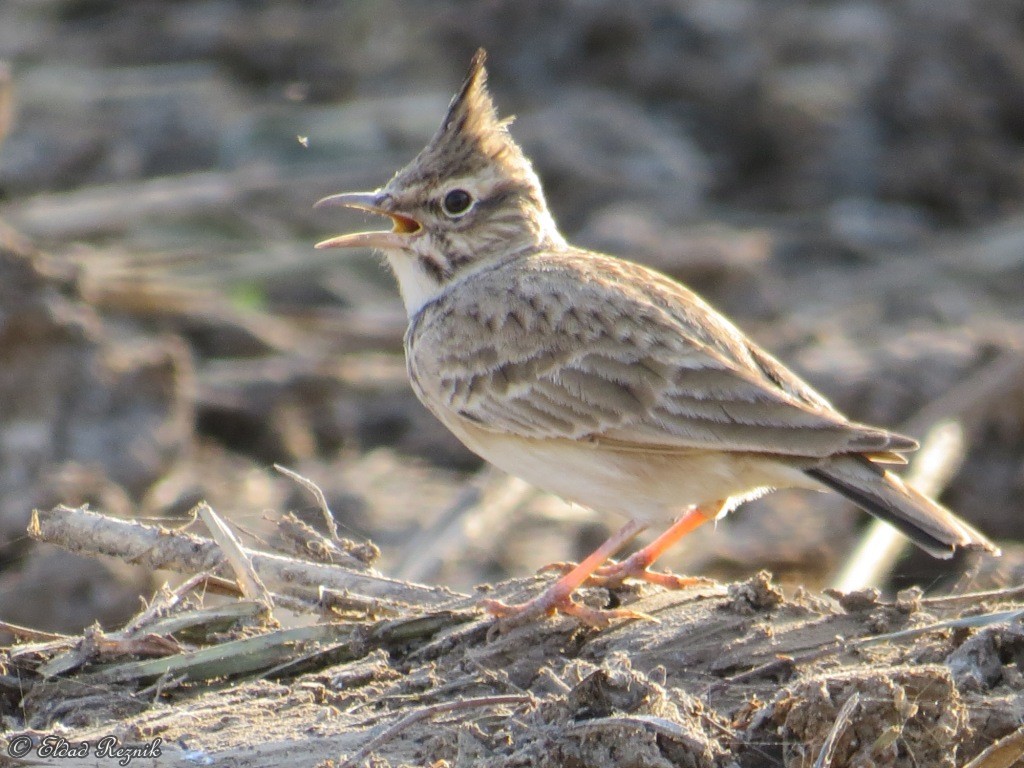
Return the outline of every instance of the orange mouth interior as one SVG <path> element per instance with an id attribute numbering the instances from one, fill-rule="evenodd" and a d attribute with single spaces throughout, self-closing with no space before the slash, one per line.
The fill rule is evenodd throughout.
<path id="1" fill-rule="evenodd" d="M 397 213 L 388 213 L 387 215 L 393 220 L 393 232 L 404 234 L 413 234 L 417 232 L 421 229 L 420 223 L 414 219 Z"/>

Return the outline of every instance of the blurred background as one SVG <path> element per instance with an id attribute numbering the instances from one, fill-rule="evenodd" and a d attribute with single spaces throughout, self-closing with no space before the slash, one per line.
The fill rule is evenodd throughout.
<path id="1" fill-rule="evenodd" d="M 961 464 L 942 499 L 1005 546 L 1001 562 L 940 564 L 912 553 L 899 562 L 886 587 L 957 581 L 969 589 L 1020 581 L 1024 474 L 1024 6 L 1012 0 L 847 0 L 757 0 L 390 2 L 191 0 L 5 0 L 0 6 L 0 60 L 6 62 L 0 112 L 0 487 L 0 619 L 57 631 L 122 621 L 166 576 L 33 544 L 25 535 L 31 509 L 66 503 L 180 527 L 204 498 L 256 547 L 272 547 L 273 522 L 287 509 L 319 524 L 313 499 L 271 467 L 282 463 L 321 485 L 346 537 L 378 543 L 383 573 L 464 589 L 583 554 L 622 522 L 564 505 L 487 470 L 421 408 L 406 383 L 401 343 L 406 320 L 392 280 L 373 255 L 313 251 L 315 241 L 360 226 L 358 213 L 311 210 L 321 195 L 379 187 L 430 139 L 477 46 L 488 48 L 492 95 L 545 182 L 550 205 L 570 241 L 654 265 L 693 286 L 854 418 L 923 436 L 941 419 L 954 418 L 965 428 Z M 791 493 L 754 502 L 678 547 L 663 563 L 679 571 L 731 578 L 767 567 L 791 584 L 828 585 L 849 555 L 868 518 L 834 497 Z"/>

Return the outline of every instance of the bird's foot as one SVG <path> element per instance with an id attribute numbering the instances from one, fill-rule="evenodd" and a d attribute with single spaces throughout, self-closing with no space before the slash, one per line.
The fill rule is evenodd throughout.
<path id="1" fill-rule="evenodd" d="M 588 586 L 596 586 L 610 588 L 617 588 L 628 578 L 639 580 L 654 584 L 669 590 L 674 590 L 713 585 L 715 581 L 702 577 L 683 576 L 667 572 L 658 572 L 649 570 L 650 564 L 646 558 L 641 556 L 642 551 L 626 559 L 597 568 L 584 583 Z M 568 573 L 576 566 L 571 562 L 559 562 L 546 566 L 540 570 Z"/>
<path id="2" fill-rule="evenodd" d="M 567 576 L 563 576 L 539 595 L 525 602 L 511 605 L 497 600 L 489 599 L 480 602 L 480 606 L 488 613 L 497 618 L 501 631 L 524 624 L 543 616 L 559 613 L 575 617 L 582 623 L 593 628 L 602 629 L 608 627 L 614 620 L 646 619 L 655 620 L 649 615 L 627 609 L 601 609 L 591 608 L 573 600 L 572 595 L 576 585 L 567 582 Z"/>
<path id="3" fill-rule="evenodd" d="M 648 569 L 666 550 L 690 532 L 709 521 L 715 519 L 726 502 L 717 502 L 705 507 L 695 507 L 682 514 L 673 525 L 653 541 L 624 560 L 606 565 L 600 564 L 587 570 L 585 579 L 580 579 L 579 583 L 614 588 L 619 586 L 628 578 L 646 581 L 673 590 L 712 585 L 713 581 L 699 577 L 686 577 L 668 573 L 653 572 Z M 558 563 L 546 568 L 567 573 L 578 572 L 578 568 L 570 564 Z"/>

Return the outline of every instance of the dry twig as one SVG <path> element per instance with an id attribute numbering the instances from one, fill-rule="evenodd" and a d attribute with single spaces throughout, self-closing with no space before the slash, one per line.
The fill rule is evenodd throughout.
<path id="1" fill-rule="evenodd" d="M 835 750 L 839 740 L 846 728 L 851 722 L 854 711 L 859 704 L 860 698 L 859 693 L 855 691 L 847 699 L 839 711 L 814 764 L 814 768 L 827 768 L 832 765 Z"/>
<path id="2" fill-rule="evenodd" d="M 446 712 L 467 709 L 508 705 L 530 704 L 536 702 L 533 696 L 526 694 L 522 695 L 504 695 L 488 696 L 450 701 L 424 707 L 410 714 L 389 726 L 373 738 L 354 754 L 340 763 L 338 768 L 351 768 L 370 755 L 374 749 L 397 736 L 413 724 Z"/>
<path id="3" fill-rule="evenodd" d="M 336 521 L 321 488 L 311 480 L 279 464 L 273 464 L 275 470 L 298 484 L 313 496 L 322 515 L 331 538 L 335 542 L 339 541 L 339 534 Z"/>
<path id="4" fill-rule="evenodd" d="M 190 534 L 109 517 L 86 509 L 60 506 L 48 511 L 34 510 L 28 532 L 33 538 L 60 546 L 72 552 L 109 555 L 153 569 L 168 569 L 190 575 L 200 572 L 217 571 L 224 563 L 224 554 L 213 541 Z M 322 587 L 372 598 L 377 597 L 426 608 L 435 608 L 455 603 L 469 597 L 441 587 L 434 587 L 388 578 L 375 574 L 245 548 L 257 575 L 277 591 L 315 602 Z"/>
<path id="5" fill-rule="evenodd" d="M 1014 768 L 1021 765 L 1024 755 L 1024 725 L 989 746 L 968 763 L 962 768 Z"/>
<path id="6" fill-rule="evenodd" d="M 197 506 L 197 512 L 224 554 L 235 575 L 243 595 L 250 599 L 260 601 L 269 608 L 273 606 L 273 600 L 268 590 L 256 572 L 249 556 L 238 539 L 226 524 L 205 501 Z"/>

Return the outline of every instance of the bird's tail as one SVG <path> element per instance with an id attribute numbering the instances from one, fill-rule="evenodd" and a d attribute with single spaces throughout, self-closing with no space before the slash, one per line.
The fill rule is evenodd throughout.
<path id="1" fill-rule="evenodd" d="M 950 558 L 957 548 L 976 549 L 999 555 L 999 549 L 985 536 L 950 511 L 924 495 L 895 475 L 862 455 L 848 454 L 831 458 L 820 464 L 804 471 L 812 478 L 849 499 L 871 514 L 891 524 L 918 546 L 937 558 Z"/>

